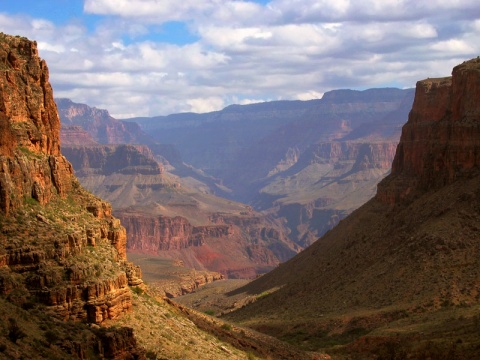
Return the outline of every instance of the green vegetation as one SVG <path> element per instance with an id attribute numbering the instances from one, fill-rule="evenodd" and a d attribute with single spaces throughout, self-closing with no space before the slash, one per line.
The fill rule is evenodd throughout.
<path id="1" fill-rule="evenodd" d="M 133 286 L 132 288 L 131 286 L 132 291 L 136 294 L 138 295 L 142 295 L 144 292 L 145 291 L 141 288 L 137 286 Z"/>
<path id="2" fill-rule="evenodd" d="M 269 291 L 265 291 L 260 294 L 256 296 L 256 300 L 259 300 L 266 297 L 272 293 Z"/>
<path id="3" fill-rule="evenodd" d="M 39 202 L 35 199 L 29 196 L 25 196 L 24 199 L 24 201 L 25 205 L 30 206 L 35 206 L 39 204 Z"/>
<path id="4" fill-rule="evenodd" d="M 222 324 L 221 328 L 225 330 L 230 331 L 232 330 L 232 326 L 229 324 L 226 323 Z"/>

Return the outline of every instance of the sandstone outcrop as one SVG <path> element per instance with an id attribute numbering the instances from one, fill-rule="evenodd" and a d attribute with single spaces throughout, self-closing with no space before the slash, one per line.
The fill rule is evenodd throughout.
<path id="1" fill-rule="evenodd" d="M 66 145 L 84 145 L 82 146 L 91 145 L 96 145 L 98 144 L 89 133 L 84 130 L 81 126 L 62 126 L 61 129 L 60 136 L 62 147 L 62 151 Z"/>
<path id="2" fill-rule="evenodd" d="M 139 284 L 140 270 L 126 262 L 126 231 L 117 218 L 112 217 L 111 206 L 82 189 L 73 173 L 72 167 L 60 151 L 60 122 L 48 77 L 48 69 L 45 61 L 39 58 L 36 43 L 23 38 L 0 34 L 0 126 L 2 133 L 0 140 L 0 225 L 0 294 L 7 296 L 14 296 L 21 304 L 34 296 L 58 316 L 64 319 L 80 319 L 96 323 L 115 318 L 130 310 L 132 305 L 129 284 Z"/>
<path id="3" fill-rule="evenodd" d="M 473 59 L 455 67 L 452 72 L 452 77 L 422 80 L 417 83 L 415 100 L 407 124 L 403 127 L 401 139 L 392 167 L 392 175 L 379 185 L 377 197 L 387 203 L 394 204 L 417 191 L 445 186 L 461 178 L 467 178 L 475 174 L 480 164 L 480 155 L 478 151 L 480 143 L 480 129 L 477 121 L 480 111 L 478 105 L 478 97 L 480 93 L 480 59 Z"/>
<path id="4" fill-rule="evenodd" d="M 76 175 L 80 178 L 93 175 L 98 175 L 107 176 L 114 173 L 128 175 L 158 175 L 162 174 L 164 170 L 162 165 L 155 161 L 154 156 L 146 145 L 131 145 L 123 144 L 121 145 L 62 145 L 62 152 L 77 169 Z"/>

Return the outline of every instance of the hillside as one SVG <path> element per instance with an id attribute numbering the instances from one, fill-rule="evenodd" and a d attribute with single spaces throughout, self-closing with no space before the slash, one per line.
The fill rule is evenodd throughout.
<path id="1" fill-rule="evenodd" d="M 414 103 L 397 148 L 392 173 L 379 184 L 376 196 L 307 249 L 280 267 L 234 293 L 265 294 L 258 301 L 230 314 L 227 318 L 308 348 L 328 347 L 334 344 L 352 343 L 342 353 L 365 351 L 370 356 L 384 352 L 409 354 L 414 358 L 422 358 L 430 351 L 432 358 L 470 358 L 479 351 L 478 318 L 480 286 L 480 246 L 478 235 L 480 223 L 480 109 L 478 98 L 480 91 L 480 60 L 473 59 L 455 67 L 450 78 L 422 80 L 417 83 Z"/>

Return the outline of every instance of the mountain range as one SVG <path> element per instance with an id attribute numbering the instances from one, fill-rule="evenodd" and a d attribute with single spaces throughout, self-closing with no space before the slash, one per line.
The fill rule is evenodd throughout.
<path id="1" fill-rule="evenodd" d="M 327 93 L 322 99 L 310 101 L 282 101 L 240 106 L 230 106 L 221 111 L 203 114 L 176 114 L 164 117 L 118 120 L 111 117 L 108 112 L 64 99 L 56 99 L 62 123 L 62 150 L 73 166 L 80 181 L 86 188 L 111 202 L 115 213 L 126 226 L 129 240 L 127 244 L 130 251 L 142 252 L 180 259 L 188 266 L 220 272 L 229 277 L 251 277 L 270 270 L 313 242 L 351 212 L 373 196 L 378 182 L 389 172 L 400 130 L 413 100 L 413 90 L 386 89 L 360 91 L 338 90 Z M 205 232 L 206 227 L 229 226 L 228 235 L 223 231 Z M 176 230 L 184 224 L 189 228 L 186 232 Z M 234 200 L 248 202 L 247 206 Z"/>

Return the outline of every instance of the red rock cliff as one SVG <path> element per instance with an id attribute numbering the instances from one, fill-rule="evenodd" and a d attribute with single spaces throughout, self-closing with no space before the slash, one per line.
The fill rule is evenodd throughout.
<path id="1" fill-rule="evenodd" d="M 127 229 L 129 236 L 127 244 L 128 251 L 143 253 L 156 254 L 166 258 L 181 259 L 187 266 L 195 268 L 215 271 L 232 278 L 249 278 L 265 272 L 278 265 L 280 261 L 284 261 L 296 251 L 288 246 L 288 242 L 277 229 L 271 226 L 265 220 L 258 217 L 223 215 L 215 214 L 211 216 L 211 224 L 195 226 L 190 223 L 186 218 L 179 216 L 173 218 L 160 215 L 156 216 L 134 211 L 130 209 L 116 210 L 116 215 L 120 218 Z"/>
<path id="2" fill-rule="evenodd" d="M 52 89 L 48 80 L 49 74 L 45 61 L 39 58 L 36 43 L 19 37 L 12 37 L 0 34 L 0 93 L 0 127 L 2 134 L 0 141 L 1 156 L 0 161 L 0 208 L 7 214 L 20 206 L 25 196 L 34 198 L 42 204 L 48 203 L 54 194 L 58 194 L 63 197 L 70 191 L 74 180 L 71 166 L 60 153 L 59 135 L 60 123 L 53 97 Z"/>
<path id="3" fill-rule="evenodd" d="M 48 66 L 38 55 L 36 43 L 24 38 L 0 34 L 0 173 L 0 287 L 0 294 L 6 295 L 20 291 L 33 295 L 63 319 L 85 319 L 91 322 L 101 322 L 106 319 L 117 317 L 131 308 L 131 295 L 128 285 L 140 284 L 140 270 L 126 262 L 126 233 L 120 222 L 111 215 L 111 207 L 81 188 L 68 161 L 60 154 L 60 122 L 48 77 Z"/>
<path id="4" fill-rule="evenodd" d="M 436 79 L 426 79 L 417 83 L 414 103 L 407 123 L 403 128 L 401 138 L 392 167 L 391 176 L 385 179 L 378 187 L 377 198 L 384 202 L 395 203 L 416 191 L 447 185 L 459 178 L 468 177 L 480 166 L 480 153 L 477 151 L 480 145 L 480 126 L 478 119 L 480 112 L 480 59 L 473 59 L 457 66 L 453 69 L 452 77 Z"/>

